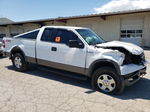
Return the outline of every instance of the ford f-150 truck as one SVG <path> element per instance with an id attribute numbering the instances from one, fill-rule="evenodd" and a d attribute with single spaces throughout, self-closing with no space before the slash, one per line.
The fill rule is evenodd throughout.
<path id="1" fill-rule="evenodd" d="M 91 30 L 87 28 L 76 27 L 62 26 L 44 26 L 44 27 L 25 33 L 15 36 L 12 38 L 4 38 L 2 45 L 6 56 L 9 56 L 12 61 L 13 65 L 17 70 L 22 72 L 27 70 L 29 64 L 31 63 L 44 66 L 50 69 L 54 69 L 58 71 L 62 71 L 71 75 L 79 75 L 89 77 L 91 78 L 91 84 L 95 89 L 105 93 L 116 94 L 121 93 L 124 89 L 125 86 L 131 85 L 139 80 L 141 76 L 146 74 L 146 62 L 143 49 L 137 46 L 130 43 L 121 42 L 117 41 L 107 42 L 105 41 L 99 36 Z"/>

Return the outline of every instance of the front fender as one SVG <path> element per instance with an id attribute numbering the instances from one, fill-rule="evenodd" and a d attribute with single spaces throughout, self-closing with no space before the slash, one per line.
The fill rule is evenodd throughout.
<path id="1" fill-rule="evenodd" d="M 117 63 L 114 61 L 107 59 L 101 59 L 94 61 L 90 66 L 88 70 L 86 70 L 86 72 L 87 76 L 91 77 L 93 72 L 94 72 L 94 70 L 97 66 L 100 67 L 106 66 L 111 67 L 113 67 L 116 71 L 116 72 L 119 76 L 121 73 L 120 68 L 118 64 L 119 63 Z"/>

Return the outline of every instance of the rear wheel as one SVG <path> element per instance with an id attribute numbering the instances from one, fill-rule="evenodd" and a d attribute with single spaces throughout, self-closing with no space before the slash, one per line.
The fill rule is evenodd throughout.
<path id="1" fill-rule="evenodd" d="M 20 72 L 26 71 L 28 67 L 28 63 L 24 61 L 26 60 L 24 58 L 20 53 L 18 53 L 14 54 L 14 56 L 12 57 L 12 61 L 13 65 L 17 71 L 22 71 Z"/>
<path id="2" fill-rule="evenodd" d="M 124 84 L 123 77 L 122 77 L 118 75 L 117 74 L 114 69 L 113 69 L 109 67 L 103 67 L 98 69 L 94 72 L 94 73 L 92 77 L 92 81 L 91 82 L 93 87 L 98 90 L 104 93 L 111 94 L 117 94 L 121 93 L 124 89 Z"/>

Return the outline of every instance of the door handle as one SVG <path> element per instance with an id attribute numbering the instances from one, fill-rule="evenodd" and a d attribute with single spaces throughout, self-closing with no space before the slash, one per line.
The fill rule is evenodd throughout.
<path id="1" fill-rule="evenodd" d="M 51 51 L 57 51 L 57 48 L 55 47 L 51 47 Z"/>

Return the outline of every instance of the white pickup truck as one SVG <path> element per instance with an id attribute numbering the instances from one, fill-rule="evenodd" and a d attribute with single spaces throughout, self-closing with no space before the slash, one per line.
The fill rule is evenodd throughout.
<path id="1" fill-rule="evenodd" d="M 85 76 L 91 78 L 91 83 L 94 88 L 102 92 L 106 93 L 117 94 L 123 91 L 125 86 L 131 85 L 140 79 L 140 76 L 146 74 L 146 62 L 143 49 L 135 45 L 128 43 L 116 41 L 106 42 L 94 32 L 87 28 L 76 27 L 60 26 L 44 26 L 44 27 L 25 33 L 16 36 L 12 38 L 3 38 L 3 49 L 6 56 L 9 56 L 12 61 L 14 67 L 19 71 L 23 71 L 27 70 L 29 64 L 31 63 L 44 66 L 62 73 L 70 74 L 70 76 L 77 75 Z"/>

